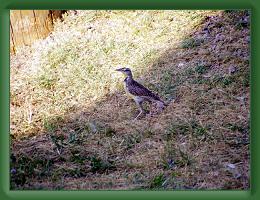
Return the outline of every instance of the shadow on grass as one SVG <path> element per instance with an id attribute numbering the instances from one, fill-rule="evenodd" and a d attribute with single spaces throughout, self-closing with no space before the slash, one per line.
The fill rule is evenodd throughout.
<path id="1" fill-rule="evenodd" d="M 222 15 L 209 17 L 204 20 L 199 29 L 190 34 L 177 46 L 169 49 L 156 60 L 149 64 L 146 74 L 139 77 L 146 86 L 160 95 L 169 105 L 163 113 L 153 117 L 145 117 L 137 121 L 133 121 L 134 116 L 137 109 L 134 103 L 126 98 L 122 91 L 108 95 L 92 107 L 84 108 L 75 108 L 68 112 L 66 116 L 58 116 L 44 121 L 44 133 L 21 141 L 12 141 L 11 150 L 11 189 L 214 189 L 248 189 L 249 185 L 249 43 L 249 25 L 248 12 L 240 11 L 225 11 Z"/>

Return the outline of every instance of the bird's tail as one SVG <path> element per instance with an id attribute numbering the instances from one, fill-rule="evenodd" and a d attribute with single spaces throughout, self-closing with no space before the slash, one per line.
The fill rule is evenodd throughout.
<path id="1" fill-rule="evenodd" d="M 160 110 L 164 110 L 167 105 L 166 105 L 164 101 L 160 100 L 162 101 L 157 101 L 157 106 Z"/>
<path id="2" fill-rule="evenodd" d="M 173 98 L 168 99 L 167 101 L 163 101 L 161 100 L 157 102 L 157 107 L 163 110 L 163 108 L 164 110 L 166 106 L 167 107 L 171 102 L 175 102 L 175 99 Z"/>

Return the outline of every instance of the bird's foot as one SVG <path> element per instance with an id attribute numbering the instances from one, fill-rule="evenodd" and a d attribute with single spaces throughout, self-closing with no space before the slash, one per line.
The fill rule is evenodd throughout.
<path id="1" fill-rule="evenodd" d="M 141 111 L 140 111 L 138 115 L 134 118 L 134 121 L 141 117 L 144 117 L 146 115 L 147 111 L 143 110 Z"/>
<path id="2" fill-rule="evenodd" d="M 143 112 L 140 112 L 134 119 L 135 122 L 140 116 Z"/>

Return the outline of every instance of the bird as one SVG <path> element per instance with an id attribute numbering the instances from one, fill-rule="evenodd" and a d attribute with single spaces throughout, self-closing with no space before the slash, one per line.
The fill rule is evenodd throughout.
<path id="1" fill-rule="evenodd" d="M 159 108 L 161 112 L 165 107 L 166 105 L 164 101 L 160 99 L 160 97 L 148 89 L 144 86 L 133 79 L 133 76 L 131 71 L 130 68 L 122 67 L 124 68 L 120 68 L 116 69 L 116 71 L 121 72 L 125 75 L 124 83 L 124 87 L 126 92 L 128 96 L 134 100 L 140 111 L 138 115 L 136 116 L 134 120 L 138 119 L 138 118 L 141 114 L 145 113 L 145 111 L 142 104 L 143 102 L 147 101 L 151 103 L 156 103 L 157 108 Z"/>

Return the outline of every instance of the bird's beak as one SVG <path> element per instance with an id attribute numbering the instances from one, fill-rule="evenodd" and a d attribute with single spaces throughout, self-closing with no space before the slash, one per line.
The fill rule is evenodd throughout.
<path id="1" fill-rule="evenodd" d="M 123 70 L 120 68 L 115 70 L 116 71 L 122 72 L 121 71 Z"/>

